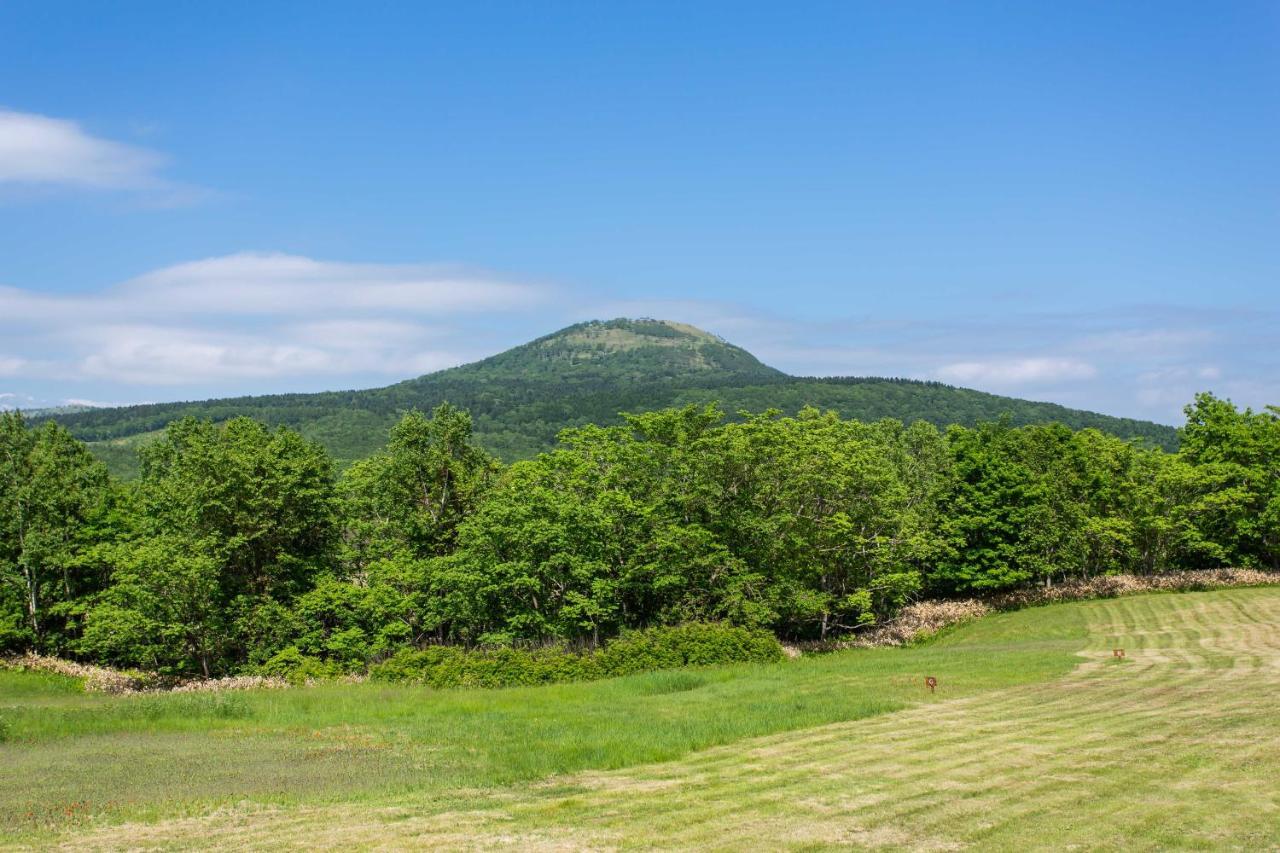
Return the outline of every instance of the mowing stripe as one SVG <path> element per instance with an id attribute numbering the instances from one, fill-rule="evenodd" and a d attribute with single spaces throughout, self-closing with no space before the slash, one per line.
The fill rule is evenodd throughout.
<path id="1" fill-rule="evenodd" d="M 1090 641 L 1072 675 L 1054 681 L 917 706 L 897 713 L 715 747 L 677 761 L 619 771 L 582 773 L 477 796 L 474 809 L 439 811 L 413 800 L 374 810 L 347 806 L 238 811 L 149 825 L 132 823 L 69 838 L 69 846 L 114 848 L 172 844 L 236 848 L 288 846 L 573 849 L 696 847 L 714 849 L 772 848 L 1059 849 L 1280 848 L 1280 681 L 1280 590 L 1240 590 L 1207 594 L 1144 596 L 1092 602 L 1088 606 Z M 1124 663 L 1111 659 L 1115 647 L 1127 649 Z"/>

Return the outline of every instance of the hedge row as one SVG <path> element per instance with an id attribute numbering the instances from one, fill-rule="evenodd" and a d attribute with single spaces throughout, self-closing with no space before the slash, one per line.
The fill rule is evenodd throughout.
<path id="1" fill-rule="evenodd" d="M 370 668 L 369 675 L 374 680 L 423 684 L 438 688 L 469 687 L 504 687 L 592 680 L 676 667 L 745 662 L 776 662 L 784 657 L 781 645 L 772 633 L 716 623 L 697 623 L 671 627 L 659 627 L 626 633 L 592 651 L 579 652 L 556 646 L 533 649 L 512 648 L 468 650 L 454 646 L 432 646 L 421 649 L 404 649 Z M 331 676 L 321 662 L 288 648 L 261 668 L 264 675 L 282 676 L 294 681 Z"/>

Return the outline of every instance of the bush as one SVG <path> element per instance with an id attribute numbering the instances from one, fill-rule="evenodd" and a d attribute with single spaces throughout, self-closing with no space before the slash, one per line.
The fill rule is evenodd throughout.
<path id="1" fill-rule="evenodd" d="M 437 688 L 460 687 L 507 687 L 590 680 L 662 669 L 740 662 L 774 662 L 783 658 L 782 646 L 771 633 L 714 623 L 700 623 L 681 626 L 653 628 L 626 634 L 591 652 L 576 652 L 560 647 L 466 651 L 457 647 L 434 646 L 418 650 L 402 650 L 371 669 L 370 676 L 376 680 L 421 683 Z"/>
<path id="2" fill-rule="evenodd" d="M 302 653 L 294 646 L 289 646 L 277 653 L 257 668 L 256 674 L 267 677 L 282 678 L 292 684 L 303 684 L 309 681 L 324 680 L 338 677 L 343 674 L 342 668 L 335 662 L 322 660 Z"/>
<path id="3" fill-rule="evenodd" d="M 597 653 L 602 673 L 609 677 L 659 669 L 733 662 L 770 662 L 782 659 L 783 651 L 777 639 L 770 632 L 714 623 L 694 623 L 680 626 L 654 628 L 628 633 L 607 644 Z"/>

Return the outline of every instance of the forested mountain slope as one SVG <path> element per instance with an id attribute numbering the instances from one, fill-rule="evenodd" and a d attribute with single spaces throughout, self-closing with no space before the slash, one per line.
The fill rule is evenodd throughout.
<path id="1" fill-rule="evenodd" d="M 136 468 L 134 449 L 139 442 L 174 419 L 189 415 L 219 421 L 243 414 L 271 424 L 286 424 L 321 442 L 343 464 L 367 455 L 382 445 L 388 428 L 400 413 L 413 408 L 429 410 L 445 400 L 473 414 L 476 437 L 484 447 L 507 461 L 530 456 L 552 444 L 559 430 L 573 425 L 617 423 L 620 412 L 651 410 L 690 403 L 715 402 L 729 412 L 775 408 L 791 413 L 810 405 L 867 421 L 890 417 L 905 421 L 924 420 L 940 425 L 974 423 L 1006 416 L 1016 425 L 1056 421 L 1075 428 L 1092 427 L 1127 438 L 1136 437 L 1167 448 L 1176 447 L 1177 433 L 1172 427 L 958 388 L 935 382 L 878 378 L 807 378 L 790 376 L 767 366 L 746 351 L 695 327 L 670 321 L 620 319 L 580 323 L 483 360 L 376 389 L 231 398 L 102 409 L 54 416 L 122 475 Z"/>

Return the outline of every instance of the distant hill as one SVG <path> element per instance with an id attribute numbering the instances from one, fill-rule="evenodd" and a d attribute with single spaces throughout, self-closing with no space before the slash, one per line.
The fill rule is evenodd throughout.
<path id="1" fill-rule="evenodd" d="M 580 323 L 483 360 L 376 389 L 232 398 L 102 409 L 53 416 L 91 447 L 117 474 L 128 476 L 136 470 L 136 446 L 174 419 L 189 415 L 219 421 L 242 415 L 295 428 L 325 445 L 343 465 L 369 454 L 382 446 L 388 428 L 400 414 L 413 408 L 428 410 L 445 400 L 472 413 L 479 442 L 506 461 L 528 457 L 552 445 L 560 429 L 590 423 L 617 423 L 620 413 L 715 401 L 730 413 L 778 408 L 790 414 L 808 405 L 865 420 L 891 418 L 969 425 L 1007 415 L 1014 424 L 1060 422 L 1075 428 L 1091 427 L 1170 448 L 1177 447 L 1177 431 L 1172 427 L 958 388 L 935 382 L 879 378 L 795 378 L 765 365 L 746 351 L 693 326 L 668 321 L 619 319 Z"/>
<path id="2" fill-rule="evenodd" d="M 34 409 L 24 409 L 23 412 L 26 417 L 34 419 L 46 419 L 57 416 L 95 410 L 101 407 L 85 404 L 68 404 Z M 11 407 L 3 407 L 6 409 Z"/>

